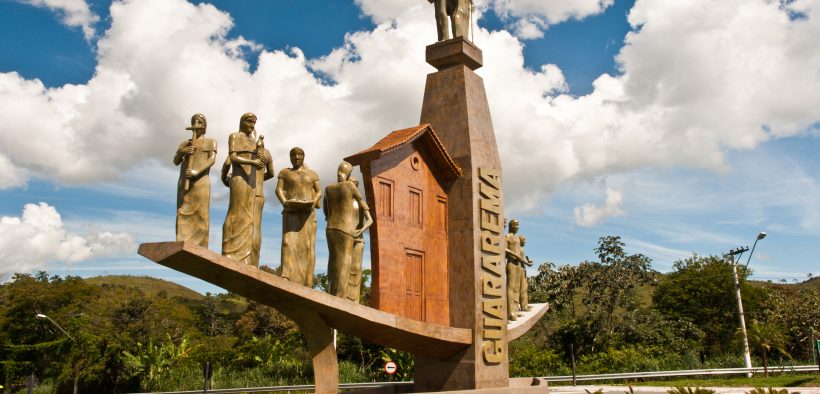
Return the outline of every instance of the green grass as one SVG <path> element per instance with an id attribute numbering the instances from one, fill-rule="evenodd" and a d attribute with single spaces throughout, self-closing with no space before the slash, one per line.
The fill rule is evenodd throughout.
<path id="1" fill-rule="evenodd" d="M 688 387 L 796 387 L 820 387 L 820 373 L 815 373 L 811 374 L 787 374 L 765 377 L 761 375 L 748 378 L 744 376 L 740 377 L 736 377 L 716 378 L 718 377 L 666 380 L 649 381 L 626 383 L 617 383 L 621 385 L 656 386 L 675 387 L 679 386 Z"/>

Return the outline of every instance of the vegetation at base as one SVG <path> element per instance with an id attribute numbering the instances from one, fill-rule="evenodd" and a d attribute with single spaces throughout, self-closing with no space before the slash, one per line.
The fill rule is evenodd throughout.
<path id="1" fill-rule="evenodd" d="M 666 391 L 669 393 L 667 394 L 715 394 L 715 390 L 705 388 L 696 386 L 697 387 L 688 387 L 678 386 Z"/>
<path id="2" fill-rule="evenodd" d="M 293 323 L 273 309 L 232 294 L 199 295 L 175 284 L 147 277 L 62 278 L 42 272 L 35 275 L 17 275 L 0 287 L 0 385 L 20 389 L 26 377 L 34 374 L 40 381 L 38 392 L 69 393 L 76 382 L 80 392 L 122 392 L 195 390 L 203 387 L 203 364 L 212 364 L 211 388 L 226 388 L 305 384 L 313 381 L 313 371 L 305 341 Z M 664 275 L 653 270 L 649 257 L 630 253 L 618 236 L 601 237 L 592 259 L 573 266 L 540 265 L 538 274 L 529 279 L 531 302 L 551 302 L 551 310 L 528 334 L 509 344 L 510 377 L 571 375 L 573 357 L 578 374 L 607 373 L 710 368 L 743 367 L 743 360 L 736 330 L 738 320 L 731 267 L 721 257 L 696 255 L 675 263 L 673 272 Z M 820 284 L 816 279 L 793 285 L 746 281 L 750 271 L 741 270 L 741 284 L 755 366 L 768 365 L 771 373 L 777 366 L 812 363 L 811 329 L 820 334 Z M 413 356 L 338 333 L 337 344 L 342 383 L 412 379 Z M 740 385 L 767 387 L 790 386 L 801 378 L 805 384 L 818 384 L 817 379 L 804 377 L 791 381 L 763 380 Z M 702 387 L 732 380 L 664 380 L 665 386 Z M 76 339 L 70 339 L 48 321 L 34 318 L 37 312 L 51 317 Z M 387 359 L 398 363 L 398 372 L 390 377 L 382 369 Z M 370 288 L 362 287 L 363 304 L 369 303 Z M 326 286 L 325 276 L 316 279 L 317 287 Z M 768 379 L 792 379 L 786 375 Z"/>
<path id="3" fill-rule="evenodd" d="M 26 378 L 33 374 L 39 381 L 38 392 L 72 393 L 75 381 L 80 392 L 107 392 L 170 391 L 200 389 L 204 386 L 203 367 L 207 361 L 212 365 L 211 388 L 225 388 L 307 384 L 313 381 L 311 359 L 304 340 L 294 323 L 273 309 L 232 294 L 193 296 L 178 285 L 151 278 L 134 277 L 134 286 L 129 285 L 126 277 L 115 277 L 109 282 L 103 277 L 87 280 L 76 277 L 50 276 L 43 271 L 35 275 L 17 275 L 9 282 L 0 286 L 0 385 L 13 390 L 22 388 Z M 400 368 L 395 380 L 412 377 L 412 357 L 404 353 L 374 345 L 340 333 L 338 339 L 341 382 L 362 382 L 389 379 L 382 369 L 386 358 L 394 358 Z M 39 313 L 47 315 L 67 331 L 76 341 L 69 338 L 50 322 L 34 316 Z"/>
<path id="4" fill-rule="evenodd" d="M 601 237 L 594 251 L 596 259 L 573 265 L 556 266 L 548 262 L 541 265 L 536 276 L 529 278 L 530 302 L 549 302 L 552 310 L 528 334 L 510 344 L 510 376 L 540 376 L 571 375 L 571 361 L 574 355 L 577 374 L 589 374 L 715 368 L 743 367 L 742 344 L 738 331 L 739 320 L 731 265 L 723 257 L 695 255 L 674 263 L 674 271 L 662 275 L 652 269 L 650 259 L 639 254 L 629 254 L 619 236 Z M 740 265 L 739 275 L 753 363 L 757 366 L 777 366 L 815 363 L 811 345 L 812 329 L 816 339 L 820 339 L 820 282 L 815 277 L 796 285 L 747 281 L 751 272 Z"/>

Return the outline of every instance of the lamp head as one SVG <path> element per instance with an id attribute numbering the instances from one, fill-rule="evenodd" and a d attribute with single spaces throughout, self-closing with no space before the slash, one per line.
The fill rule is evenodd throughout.
<path id="1" fill-rule="evenodd" d="M 39 313 L 37 313 L 36 316 L 36 318 L 42 319 L 47 318 L 47 316 L 43 314 Z"/>
<path id="2" fill-rule="evenodd" d="M 764 239 L 767 235 L 767 233 L 765 232 L 759 232 L 757 236 L 757 240 L 760 240 Z"/>

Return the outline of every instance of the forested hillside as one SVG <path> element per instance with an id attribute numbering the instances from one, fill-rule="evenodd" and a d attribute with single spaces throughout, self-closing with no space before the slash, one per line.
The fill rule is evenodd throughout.
<path id="1" fill-rule="evenodd" d="M 0 381 L 6 387 L 18 387 L 33 373 L 43 385 L 58 393 L 71 392 L 75 383 L 81 392 L 122 392 L 201 389 L 203 363 L 210 362 L 214 368 L 212 387 L 219 388 L 308 383 L 313 379 L 310 359 L 304 341 L 294 324 L 273 309 L 232 294 L 202 295 L 178 285 L 155 278 L 123 276 L 88 278 L 50 276 L 44 272 L 34 275 L 18 275 L 0 287 Z M 592 259 L 572 266 L 540 265 L 538 274 L 530 279 L 530 302 L 551 302 L 551 310 L 531 332 L 510 344 L 511 376 L 544 376 L 570 373 L 571 358 L 575 357 L 579 373 L 594 373 L 743 366 L 737 331 L 738 321 L 731 267 L 722 257 L 696 255 L 675 263 L 674 272 L 663 274 L 654 271 L 647 256 L 627 254 L 619 237 L 602 237 Z M 747 282 L 748 271 L 741 271 L 741 286 L 755 365 L 762 365 L 764 354 L 769 364 L 812 362 L 812 328 L 820 334 L 820 290 L 817 278 L 798 284 Z M 340 334 L 337 343 L 342 381 L 355 382 L 390 379 L 381 369 L 387 358 L 400 364 L 396 379 L 412 379 L 412 356 Z M 320 288 L 326 279 L 320 277 L 316 279 Z"/>

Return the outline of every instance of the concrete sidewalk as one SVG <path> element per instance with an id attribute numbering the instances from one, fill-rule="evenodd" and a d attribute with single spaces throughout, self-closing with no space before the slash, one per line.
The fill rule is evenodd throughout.
<path id="1" fill-rule="evenodd" d="M 591 385 L 577 386 L 558 386 L 550 385 L 549 390 L 550 393 L 572 394 L 587 394 L 587 390 L 592 393 L 601 388 L 604 393 L 630 394 L 629 386 L 610 386 Z M 667 391 L 673 387 L 648 386 L 632 386 L 633 392 L 643 394 L 668 394 Z M 718 394 L 745 394 L 755 388 L 753 387 L 704 387 L 713 390 Z M 820 387 L 793 387 L 789 388 L 774 388 L 777 389 L 787 389 L 789 393 L 814 394 L 820 394 Z"/>

